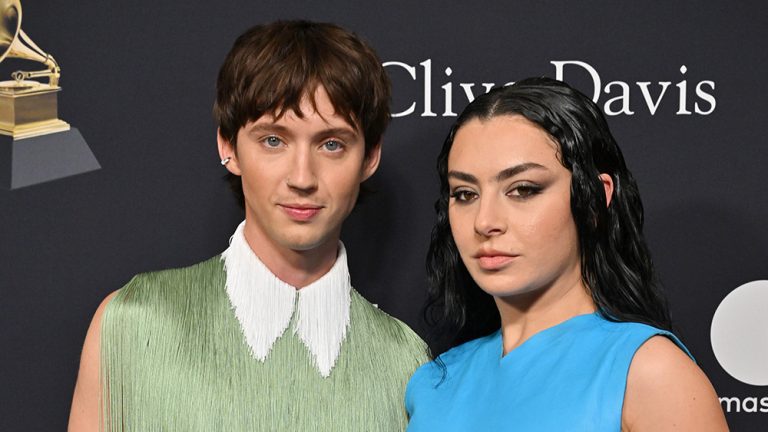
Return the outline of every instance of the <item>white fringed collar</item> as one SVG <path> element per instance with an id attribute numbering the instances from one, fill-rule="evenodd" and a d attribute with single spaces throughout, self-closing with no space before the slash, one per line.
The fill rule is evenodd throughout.
<path id="1" fill-rule="evenodd" d="M 274 343 L 288 328 L 295 309 L 297 314 L 293 331 L 309 350 L 321 375 L 327 378 L 335 364 L 349 325 L 351 284 L 347 264 L 345 249 L 341 241 L 336 262 L 329 272 L 308 286 L 298 289 L 280 280 L 265 266 L 248 245 L 243 232 L 245 221 L 238 226 L 231 239 L 229 248 L 222 253 L 226 275 L 226 290 L 233 310 L 240 323 L 245 337 L 254 357 L 261 361 L 265 361 Z"/>

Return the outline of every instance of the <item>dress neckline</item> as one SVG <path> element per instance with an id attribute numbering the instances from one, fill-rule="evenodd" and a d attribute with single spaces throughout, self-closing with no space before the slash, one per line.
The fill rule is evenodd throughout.
<path id="1" fill-rule="evenodd" d="M 510 359 L 518 356 L 525 352 L 543 344 L 545 344 L 554 339 L 567 332 L 583 326 L 601 317 L 597 311 L 591 313 L 576 315 L 550 327 L 541 330 L 531 336 L 526 340 L 508 353 L 504 354 L 503 339 L 501 328 L 497 332 L 494 338 L 497 349 L 498 358 L 500 363 L 511 361 Z"/>
<path id="2" fill-rule="evenodd" d="M 352 288 L 347 263 L 345 248 L 341 242 L 335 264 L 328 272 L 312 283 L 299 289 L 283 281 L 273 274 L 253 251 L 244 236 L 245 221 L 240 224 L 231 238 L 229 248 L 221 254 L 226 275 L 225 288 L 232 309 L 240 324 L 242 332 L 254 358 L 259 361 L 265 362 L 274 345 L 293 322 L 293 332 L 306 346 L 321 376 L 327 379 L 337 361 L 350 324 L 351 292 Z"/>

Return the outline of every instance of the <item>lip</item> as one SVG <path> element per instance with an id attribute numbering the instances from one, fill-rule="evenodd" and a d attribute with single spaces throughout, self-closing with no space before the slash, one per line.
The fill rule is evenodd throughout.
<path id="1" fill-rule="evenodd" d="M 312 204 L 287 203 L 285 204 L 278 204 L 278 205 L 290 219 L 300 222 L 306 222 L 311 220 L 322 210 L 323 206 Z"/>
<path id="2" fill-rule="evenodd" d="M 492 249 L 482 249 L 473 256 L 477 261 L 480 268 L 489 271 L 499 270 L 511 264 L 518 256 L 513 254 Z"/>

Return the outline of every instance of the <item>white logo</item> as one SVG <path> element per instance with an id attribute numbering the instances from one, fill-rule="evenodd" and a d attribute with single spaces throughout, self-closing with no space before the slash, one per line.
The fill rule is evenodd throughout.
<path id="1" fill-rule="evenodd" d="M 667 105 L 674 104 L 678 108 L 674 115 L 708 115 L 714 112 L 716 107 L 715 82 L 711 80 L 691 81 L 686 75 L 688 68 L 683 64 L 676 70 L 680 72 L 669 72 L 674 76 L 664 81 L 643 81 L 631 82 L 606 79 L 605 75 L 601 76 L 596 68 L 586 62 L 578 60 L 554 61 L 549 62 L 554 66 L 554 78 L 561 81 L 575 73 L 583 76 L 588 75 L 592 84 L 592 90 L 586 92 L 596 104 L 601 105 L 607 116 L 634 115 L 638 110 L 655 116 L 661 104 Z M 393 108 L 392 117 L 404 117 L 418 114 L 422 117 L 457 117 L 457 112 L 454 108 L 454 96 L 460 108 L 473 101 L 475 97 L 487 92 L 497 85 L 512 85 L 514 81 L 503 83 L 495 82 L 463 82 L 461 70 L 457 70 L 454 77 L 454 67 L 433 64 L 432 59 L 427 59 L 415 65 L 399 61 L 389 61 L 382 63 L 383 67 L 389 68 L 393 81 L 396 85 L 398 80 L 415 81 L 421 83 L 420 98 L 415 97 L 404 104 Z M 438 94 L 433 99 L 433 91 Z"/>
<path id="2" fill-rule="evenodd" d="M 768 386 L 768 281 L 762 280 L 747 283 L 737 288 L 725 297 L 715 312 L 711 327 L 711 342 L 714 354 L 724 370 L 736 379 L 747 384 L 758 386 Z"/>

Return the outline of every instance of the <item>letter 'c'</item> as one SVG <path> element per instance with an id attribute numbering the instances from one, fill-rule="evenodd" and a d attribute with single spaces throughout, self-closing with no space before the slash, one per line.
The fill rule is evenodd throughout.
<path id="1" fill-rule="evenodd" d="M 396 61 L 391 61 L 382 63 L 382 67 L 395 66 L 401 67 L 407 71 L 414 81 L 416 80 L 416 68 L 405 63 Z M 406 116 L 412 114 L 415 110 L 416 104 L 414 101 L 410 106 L 410 107 L 403 111 L 391 114 L 392 117 L 401 117 Z"/>

